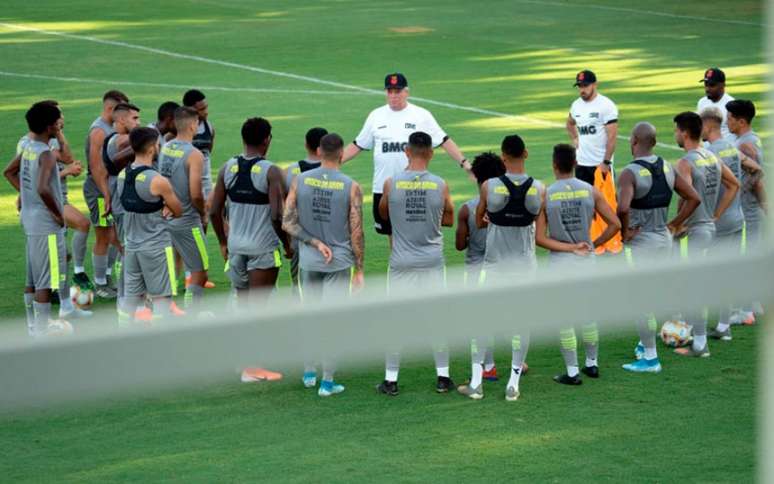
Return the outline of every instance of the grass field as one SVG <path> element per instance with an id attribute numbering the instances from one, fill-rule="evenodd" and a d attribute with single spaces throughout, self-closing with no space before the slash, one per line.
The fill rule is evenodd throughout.
<path id="1" fill-rule="evenodd" d="M 353 139 L 369 111 L 383 103 L 383 97 L 346 86 L 380 90 L 383 74 L 400 69 L 409 79 L 412 95 L 450 105 L 425 104 L 468 156 L 497 148 L 504 135 L 519 132 L 530 150 L 528 169 L 533 176 L 549 181 L 551 145 L 568 139 L 562 125 L 574 97 L 573 74 L 586 67 L 596 71 L 602 91 L 620 106 L 620 132 L 625 136 L 636 122 L 647 119 L 659 128 L 661 142 L 673 146 L 671 118 L 676 112 L 693 109 L 704 91 L 698 82 L 705 68 L 718 64 L 728 76 L 728 93 L 759 104 L 758 126 L 763 126 L 769 113 L 760 103 L 766 93 L 762 1 L 717 2 L 639 2 L 595 0 L 593 6 L 553 1 L 431 2 L 392 1 L 389 5 L 342 0 L 307 1 L 189 0 L 173 2 L 69 2 L 5 0 L 0 22 L 0 153 L 10 160 L 18 138 L 27 131 L 22 114 L 34 100 L 59 99 L 66 117 L 66 134 L 80 157 L 89 123 L 99 114 L 103 91 L 122 88 L 142 109 L 143 122 L 151 121 L 160 102 L 180 99 L 187 85 L 204 89 L 217 134 L 213 168 L 240 151 L 239 127 L 247 116 L 262 115 L 275 126 L 269 158 L 283 165 L 303 157 L 303 134 L 317 124 Z M 3 480 L 52 481 L 184 480 L 189 481 L 539 481 L 750 481 L 755 473 L 758 328 L 737 330 L 733 344 L 713 346 L 713 357 L 705 361 L 680 361 L 665 352 L 665 373 L 653 378 L 625 374 L 618 367 L 628 358 L 635 339 L 633 331 L 605 332 L 602 343 L 602 379 L 576 388 L 559 388 L 549 377 L 562 368 L 556 345 L 537 345 L 530 353 L 531 372 L 522 382 L 523 401 L 511 406 L 502 401 L 504 381 L 487 388 L 487 399 L 477 404 L 455 396 L 434 395 L 431 356 L 406 364 L 401 373 L 401 397 L 385 400 L 371 390 L 383 376 L 378 354 L 368 366 L 342 366 L 341 379 L 350 389 L 338 398 L 323 401 L 300 387 L 300 373 L 287 368 L 289 379 L 276 385 L 250 386 L 227 383 L 140 399 L 115 401 L 73 409 L 36 410 L 22 416 L 0 415 L 0 474 Z M 15 195 L 7 184 L 0 184 L 0 292 L 0 315 L 20 317 L 24 243 L 14 207 Z M 457 205 L 473 196 L 476 188 L 441 151 L 430 169 L 448 179 Z M 384 273 L 389 253 L 386 240 L 367 232 L 366 273 Z M 372 161 L 366 152 L 344 168 L 365 187 L 371 186 Z M 454 351 L 453 378 L 468 374 L 466 349 Z M 83 207 L 79 179 L 69 181 L 71 201 Z M 447 263 L 462 262 L 447 230 Z M 626 140 L 620 140 L 616 151 L 619 167 L 629 154 Z M 225 277 L 217 269 L 211 275 L 221 291 L 227 287 Z M 208 241 L 211 261 L 220 257 L 212 233 Z M 18 30 L 19 25 L 63 33 L 67 36 Z M 680 151 L 665 147 L 658 153 L 674 162 Z M 508 349 L 499 347 L 497 362 L 507 368 Z"/>

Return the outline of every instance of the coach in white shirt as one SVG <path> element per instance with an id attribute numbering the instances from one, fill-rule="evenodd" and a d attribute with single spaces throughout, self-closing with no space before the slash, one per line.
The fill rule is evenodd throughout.
<path id="1" fill-rule="evenodd" d="M 378 208 L 385 180 L 406 169 L 408 162 L 405 152 L 409 136 L 416 131 L 423 131 L 431 136 L 434 148 L 441 147 L 466 171 L 470 171 L 471 165 L 454 142 L 438 124 L 431 113 L 425 109 L 408 102 L 409 90 L 406 77 L 401 72 L 386 75 L 384 88 L 386 92 L 387 104 L 371 111 L 356 139 L 344 149 L 343 162 L 347 162 L 364 150 L 373 150 L 374 170 L 372 190 L 373 194 L 373 214 L 376 232 L 389 236 L 392 232 L 390 222 L 379 217 Z"/>
<path id="2" fill-rule="evenodd" d="M 575 85 L 580 97 L 573 102 L 566 125 L 567 130 L 571 139 L 577 150 L 577 156 L 576 177 L 590 184 L 594 185 L 594 173 L 599 165 L 604 173 L 610 173 L 614 155 L 618 130 L 618 110 L 615 104 L 608 98 L 597 91 L 597 79 L 594 73 L 588 69 L 577 73 Z"/>
<path id="3" fill-rule="evenodd" d="M 713 67 L 706 70 L 703 78 L 700 82 L 704 84 L 705 96 L 699 99 L 697 106 L 697 113 L 701 113 L 704 109 L 712 107 L 719 109 L 722 115 L 721 133 L 724 138 L 736 138 L 729 130 L 727 124 L 727 115 L 726 104 L 735 99 L 725 92 L 725 83 L 726 79 L 725 74 L 722 70 L 716 67 Z"/>

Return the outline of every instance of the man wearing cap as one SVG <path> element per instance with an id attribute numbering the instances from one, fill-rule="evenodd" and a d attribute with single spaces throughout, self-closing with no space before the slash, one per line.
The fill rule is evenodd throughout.
<path id="1" fill-rule="evenodd" d="M 596 75 L 591 70 L 583 70 L 577 74 L 574 86 L 578 87 L 579 97 L 572 103 L 566 126 L 571 140 L 577 150 L 576 178 L 593 185 L 596 168 L 600 166 L 604 173 L 610 173 L 614 155 L 618 130 L 618 110 L 615 104 L 608 98 L 598 92 Z"/>
<path id="2" fill-rule="evenodd" d="M 735 99 L 725 92 L 725 83 L 726 79 L 725 74 L 722 70 L 716 67 L 712 67 L 705 71 L 703 79 L 698 82 L 704 83 L 704 90 L 706 95 L 699 100 L 697 104 L 697 112 L 701 114 L 705 109 L 713 107 L 719 109 L 722 115 L 721 134 L 724 139 L 729 138 L 736 138 L 729 130 L 727 123 L 727 113 L 726 104 Z"/>
<path id="3" fill-rule="evenodd" d="M 438 124 L 432 114 L 425 109 L 408 102 L 409 90 L 406 77 L 400 73 L 386 75 L 384 86 L 386 94 L 387 104 L 371 111 L 356 139 L 345 148 L 343 155 L 343 162 L 347 162 L 356 156 L 363 150 L 374 150 L 374 172 L 372 189 L 373 195 L 373 216 L 377 233 L 390 236 L 392 232 L 390 222 L 381 218 L 378 209 L 385 180 L 393 177 L 407 168 L 408 162 L 405 152 L 409 137 L 414 132 L 421 131 L 429 134 L 432 140 L 433 148 L 441 147 L 467 172 L 472 167 L 456 144 Z"/>

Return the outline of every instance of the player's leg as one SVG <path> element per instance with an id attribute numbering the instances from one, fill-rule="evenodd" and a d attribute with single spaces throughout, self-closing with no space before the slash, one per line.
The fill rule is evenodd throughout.
<path id="1" fill-rule="evenodd" d="M 129 251 L 125 254 L 123 267 L 122 271 L 124 275 L 123 283 L 124 287 L 124 296 L 121 300 L 118 310 L 118 318 L 120 327 L 134 323 L 139 324 L 149 324 L 152 320 L 152 313 L 138 310 L 139 307 L 144 305 L 147 289 L 143 275 L 143 270 L 140 259 L 140 253 L 137 251 Z"/>
<path id="2" fill-rule="evenodd" d="M 69 204 L 64 205 L 64 217 L 68 228 L 73 229 L 73 234 L 71 244 L 71 248 L 73 259 L 73 267 L 74 271 L 73 282 L 83 289 L 93 289 L 92 283 L 85 272 L 85 261 L 88 236 L 91 224 L 88 218 L 76 208 Z"/>
<path id="3" fill-rule="evenodd" d="M 352 273 L 351 269 L 344 269 L 344 270 L 326 273 L 321 274 L 321 294 L 322 300 L 329 303 L 334 302 L 341 302 L 349 297 L 351 290 L 351 283 Z M 327 351 L 325 341 L 322 341 L 321 348 L 322 370 L 322 378 L 318 394 L 320 396 L 325 397 L 340 393 L 344 391 L 345 387 L 334 380 L 336 365 L 335 361 Z"/>
<path id="4" fill-rule="evenodd" d="M 63 320 L 68 320 L 84 318 L 90 318 L 93 314 L 91 311 L 85 310 L 75 306 L 71 298 L 68 264 L 68 258 L 66 252 L 67 243 L 66 236 L 66 231 L 64 228 L 56 238 L 58 261 L 60 266 L 59 271 L 58 291 L 60 296 L 59 318 Z"/>
<path id="5" fill-rule="evenodd" d="M 448 341 L 439 334 L 432 343 L 434 360 L 436 372 L 436 392 L 441 393 L 447 393 L 456 387 L 450 377 L 450 353 Z M 420 279 L 415 287 L 420 287 L 441 290 L 446 288 L 446 268 L 442 264 L 441 266 L 418 273 Z"/>
<path id="6" fill-rule="evenodd" d="M 599 378 L 599 372 L 598 358 L 599 350 L 599 332 L 597 322 L 592 322 L 582 326 L 582 337 L 585 353 L 585 364 L 581 371 L 586 375 L 592 378 Z"/>
<path id="7" fill-rule="evenodd" d="M 322 273 L 304 270 L 300 270 L 298 274 L 298 279 L 301 301 L 305 305 L 318 303 L 322 297 Z M 313 354 L 307 354 L 304 363 L 304 372 L 302 378 L 303 385 L 307 388 L 312 388 L 316 386 L 317 382 L 317 363 L 319 355 Z"/>
<path id="8" fill-rule="evenodd" d="M 28 334 L 31 336 L 35 336 L 36 327 L 35 322 L 34 300 L 35 292 L 33 273 L 33 259 L 37 259 L 38 255 L 31 255 L 30 250 L 33 247 L 30 243 L 29 235 L 25 242 L 26 278 L 23 301 L 24 301 L 26 319 Z"/>
<path id="9" fill-rule="evenodd" d="M 399 348 L 393 346 L 387 349 L 385 356 L 385 374 L 384 379 L 376 388 L 379 393 L 391 396 L 397 396 L 399 392 L 398 385 L 398 379 L 400 367 L 400 353 Z M 407 271 L 396 270 L 393 268 L 388 268 L 388 293 L 392 291 L 398 291 L 410 284 L 411 274 Z M 379 204 L 376 200 L 378 194 L 374 194 L 375 204 Z M 377 213 L 373 213 L 376 221 Z M 377 232 L 382 229 L 377 226 Z"/>
<path id="10" fill-rule="evenodd" d="M 153 313 L 154 317 L 166 318 L 172 316 L 171 307 L 172 298 L 176 293 L 176 282 L 174 270 L 174 260 L 171 248 L 145 251 L 138 253 L 142 276 L 146 289 L 146 294 L 153 300 Z"/>
<path id="11" fill-rule="evenodd" d="M 520 397 L 519 384 L 523 369 L 523 365 L 526 360 L 527 354 L 529 348 L 530 336 L 529 331 L 526 330 L 512 337 L 512 362 L 510 376 L 506 388 L 506 393 L 505 397 L 507 401 L 515 401 Z"/>
<path id="12" fill-rule="evenodd" d="M 559 334 L 560 344 L 560 349 L 566 368 L 565 374 L 555 375 L 553 379 L 558 383 L 569 385 L 580 385 L 582 381 L 579 376 L 579 371 L 577 351 L 577 338 L 575 330 L 572 326 L 561 330 Z"/>
<path id="13" fill-rule="evenodd" d="M 203 299 L 204 285 L 207 279 L 207 272 L 209 265 L 209 260 L 204 240 L 203 229 L 199 223 L 195 226 L 187 229 L 175 229 L 170 231 L 174 248 L 180 255 L 186 270 L 191 272 L 191 283 L 186 287 L 185 294 L 186 307 L 197 308 L 201 304 Z"/>
<path id="14" fill-rule="evenodd" d="M 637 321 L 637 327 L 640 338 L 640 343 L 642 346 L 642 358 L 635 361 L 635 362 L 623 365 L 623 368 L 628 371 L 639 372 L 657 373 L 661 371 L 661 366 L 658 358 L 656 344 L 656 338 L 658 323 L 654 314 L 648 314 L 640 317 Z"/>
<path id="15" fill-rule="evenodd" d="M 240 292 L 239 297 L 247 300 L 247 306 L 242 302 L 242 307 L 254 308 L 259 306 L 267 300 L 275 288 L 279 273 L 281 262 L 278 251 L 258 256 L 244 256 L 240 259 L 235 261 L 239 266 L 239 272 L 244 271 L 248 288 L 247 292 Z M 247 367 L 242 371 L 241 382 L 276 381 L 284 378 L 281 373 L 268 370 L 261 367 Z"/>
<path id="16" fill-rule="evenodd" d="M 674 353 L 686 356 L 709 357 L 710 355 L 707 342 L 707 319 L 708 307 L 697 309 L 686 312 L 686 322 L 693 327 L 693 341 L 691 346 L 683 348 L 677 348 Z M 686 251 L 688 260 L 698 261 L 704 258 L 707 250 L 709 250 L 714 237 L 714 228 L 710 229 L 698 227 L 690 231 L 688 236 L 683 240 L 687 245 Z"/>
<path id="17" fill-rule="evenodd" d="M 38 255 L 32 262 L 32 274 L 35 290 L 33 306 L 35 311 L 33 336 L 41 336 L 55 332 L 51 324 L 51 295 L 52 289 L 59 288 L 66 269 L 66 261 L 64 236 L 63 232 L 36 236 L 28 236 L 28 241 L 31 245 L 29 253 Z"/>
<path id="18" fill-rule="evenodd" d="M 708 334 L 710 338 L 723 341 L 732 341 L 731 327 L 733 320 L 739 317 L 741 310 L 739 306 L 732 306 L 721 307 L 718 312 L 718 325 L 712 330 Z M 740 255 L 742 250 L 743 230 L 738 232 L 722 236 L 717 236 L 713 245 L 711 255 L 717 254 Z"/>

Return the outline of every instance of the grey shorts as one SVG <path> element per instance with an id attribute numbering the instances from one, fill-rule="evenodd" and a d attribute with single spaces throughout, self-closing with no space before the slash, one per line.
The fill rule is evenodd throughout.
<path id="1" fill-rule="evenodd" d="M 125 296 L 134 297 L 149 296 L 156 297 L 160 296 L 167 297 L 176 295 L 176 279 L 174 258 L 172 247 L 167 247 L 163 249 L 142 251 L 125 251 L 122 271 Z"/>
<path id="2" fill-rule="evenodd" d="M 745 252 L 748 252 L 752 250 L 756 250 L 760 245 L 763 238 L 763 224 L 762 220 L 758 219 L 759 220 L 745 221 L 743 244 Z"/>
<path id="3" fill-rule="evenodd" d="M 680 259 L 688 259 L 698 257 L 702 257 L 706 254 L 707 250 L 711 248 L 714 242 L 715 234 L 714 226 L 701 226 L 699 227 L 693 227 L 689 229 L 687 234 L 683 237 L 674 241 L 679 248 Z"/>
<path id="4" fill-rule="evenodd" d="M 249 281 L 248 272 L 256 270 L 266 270 L 281 267 L 282 263 L 279 248 L 273 251 L 257 255 L 229 254 L 229 258 L 228 262 L 229 268 L 229 277 L 234 288 L 239 289 L 247 289 L 249 286 Z"/>
<path id="5" fill-rule="evenodd" d="M 398 269 L 390 267 L 388 271 L 388 282 L 390 290 L 406 291 L 421 287 L 424 288 L 433 288 L 437 289 L 444 288 L 446 284 L 446 271 L 444 265 L 438 267 L 423 269 Z"/>
<path id="6" fill-rule="evenodd" d="M 57 233 L 45 235 L 27 235 L 26 240 L 26 287 L 33 287 L 37 290 L 44 289 L 58 289 L 66 283 L 67 272 L 65 232 L 63 230 Z"/>
<path id="7" fill-rule="evenodd" d="M 103 215 L 105 211 L 105 201 L 101 193 L 97 187 L 91 175 L 88 175 L 83 186 L 83 193 L 85 201 L 89 210 L 89 215 L 90 221 L 94 227 L 109 227 L 113 225 L 113 220 L 112 216 L 104 217 Z"/>
<path id="8" fill-rule="evenodd" d="M 352 268 L 341 270 L 340 271 L 328 272 L 308 271 L 300 268 L 300 293 L 303 300 L 308 301 L 324 300 L 329 301 L 349 296 L 351 291 Z"/>
<path id="9" fill-rule="evenodd" d="M 184 266 L 187 271 L 194 272 L 206 271 L 209 267 L 209 262 L 204 233 L 201 223 L 189 228 L 167 228 L 171 237 L 173 247 L 182 258 Z"/>

